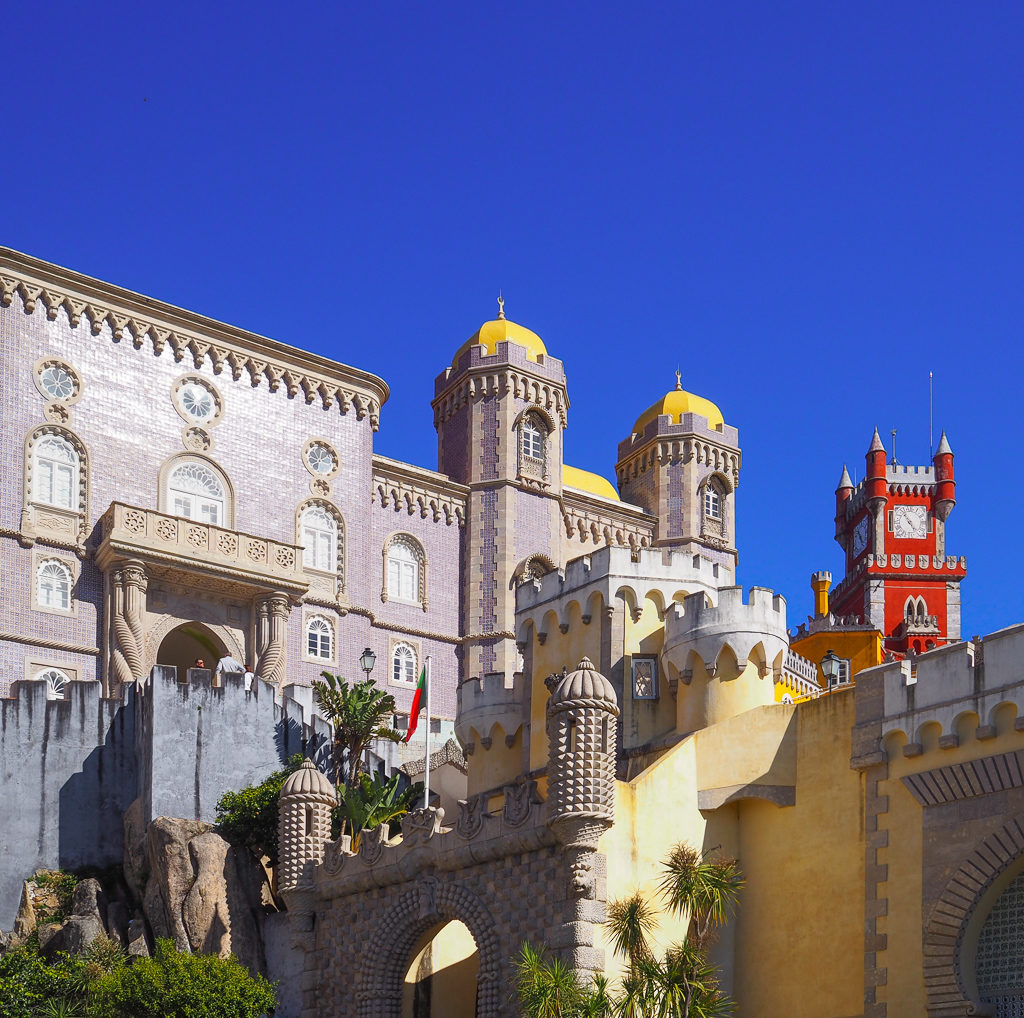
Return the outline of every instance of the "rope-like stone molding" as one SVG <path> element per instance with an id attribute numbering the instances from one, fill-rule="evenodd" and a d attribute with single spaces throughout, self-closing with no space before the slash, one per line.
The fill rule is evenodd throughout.
<path id="1" fill-rule="evenodd" d="M 989 886 L 1024 850 L 1024 828 L 1021 821 L 1014 819 L 990 835 L 967 857 L 946 885 L 932 910 L 925 926 L 924 943 L 924 977 L 927 999 L 927 1014 L 936 1018 L 950 1018 L 978 1014 L 978 1002 L 969 1000 L 964 993 L 957 961 L 968 919 Z"/>
<path id="2" fill-rule="evenodd" d="M 75 542 L 70 542 L 40 535 L 27 535 L 18 530 L 4 527 L 0 527 L 0 537 L 16 540 L 24 547 L 31 547 L 34 543 L 76 552 L 80 557 L 84 557 L 85 551 L 83 545 Z"/>
<path id="3" fill-rule="evenodd" d="M 369 374 L 365 374 L 367 389 L 361 390 L 281 362 L 262 354 L 280 353 L 273 348 L 285 345 L 209 320 L 202 322 L 219 332 L 228 332 L 237 341 L 249 341 L 260 348 L 259 355 L 223 342 L 214 342 L 179 326 L 155 320 L 150 313 L 155 310 L 165 310 L 167 318 L 177 318 L 188 313 L 156 301 L 123 292 L 124 304 L 140 304 L 140 310 L 117 310 L 98 296 L 84 299 L 74 296 L 63 286 L 0 273 L 0 306 L 9 307 L 16 293 L 21 297 L 26 314 L 32 315 L 40 303 L 45 307 L 47 319 L 54 320 L 63 309 L 74 328 L 84 319 L 89 322 L 92 334 L 98 336 L 107 325 L 115 343 L 130 337 L 133 346 L 139 350 L 149 340 L 157 356 L 169 346 L 177 363 L 188 355 L 198 369 L 208 357 L 215 375 L 227 368 L 236 382 L 247 372 L 255 389 L 265 378 L 272 393 L 283 386 L 289 397 L 301 396 L 308 405 L 319 401 L 325 411 L 331 409 L 336 401 L 343 415 L 354 407 L 358 420 L 368 418 L 373 431 L 378 431 L 380 408 L 389 395 L 386 383 Z M 42 275 L 71 275 L 69 271 L 33 259 Z M 84 284 L 83 288 L 99 291 L 103 283 L 73 274 Z M 8 263 L 13 252 L 0 252 Z M 351 368 L 348 374 L 364 374 Z"/>
<path id="4" fill-rule="evenodd" d="M 347 606 L 347 612 L 367 618 L 372 627 L 424 639 L 456 645 L 472 643 L 477 641 L 507 639 L 515 640 L 515 634 L 511 631 L 498 631 L 456 636 L 418 628 L 405 626 L 379 619 L 372 610 L 358 606 Z"/>
<path id="5" fill-rule="evenodd" d="M 49 649 L 81 654 L 89 656 L 98 656 L 102 653 L 99 648 L 75 644 L 73 643 L 41 638 L 25 634 L 6 632 L 0 631 L 0 642 L 12 642 Z"/>

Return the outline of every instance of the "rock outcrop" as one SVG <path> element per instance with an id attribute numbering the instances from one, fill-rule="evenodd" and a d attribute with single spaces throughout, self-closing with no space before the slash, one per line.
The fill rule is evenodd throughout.
<path id="1" fill-rule="evenodd" d="M 129 819 L 126 815 L 125 873 L 131 887 L 145 874 L 145 886 L 141 896 L 143 912 L 155 937 L 171 937 L 179 950 L 232 955 L 253 972 L 264 972 L 265 962 L 262 935 L 262 905 L 263 871 L 247 853 L 228 844 L 209 823 L 165 817 L 155 819 L 145 831 L 144 854 L 141 858 L 137 829 L 129 831 Z"/>

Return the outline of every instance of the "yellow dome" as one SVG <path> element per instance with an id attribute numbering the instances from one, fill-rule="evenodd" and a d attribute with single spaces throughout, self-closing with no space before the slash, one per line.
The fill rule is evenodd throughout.
<path id="1" fill-rule="evenodd" d="M 660 415 L 670 415 L 673 423 L 680 423 L 681 415 L 685 413 L 695 413 L 707 418 L 710 429 L 716 429 L 724 424 L 724 419 L 719 407 L 709 400 L 686 391 L 682 389 L 678 371 L 676 388 L 650 406 L 637 420 L 633 429 L 634 433 L 642 434 L 648 425 Z"/>
<path id="2" fill-rule="evenodd" d="M 620 497 L 614 486 L 607 479 L 600 475 L 564 464 L 562 471 L 562 479 L 563 485 L 618 501 Z"/>
<path id="3" fill-rule="evenodd" d="M 485 355 L 494 355 L 499 342 L 510 341 L 526 348 L 528 359 L 537 362 L 538 355 L 547 353 L 544 343 L 536 333 L 516 323 L 505 318 L 502 311 L 496 320 L 486 322 L 457 350 L 452 363 L 454 367 L 461 356 L 472 347 L 478 345 L 483 346 Z"/>

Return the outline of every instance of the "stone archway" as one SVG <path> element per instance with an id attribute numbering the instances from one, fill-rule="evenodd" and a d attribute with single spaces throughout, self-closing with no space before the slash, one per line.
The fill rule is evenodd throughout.
<path id="1" fill-rule="evenodd" d="M 246 650 L 237 632 L 228 626 L 208 621 L 201 623 L 189 621 L 188 617 L 168 614 L 158 616 L 148 615 L 144 655 L 147 675 L 156 664 L 175 663 L 164 661 L 160 655 L 160 651 L 169 635 L 176 630 L 183 628 L 194 628 L 202 630 L 205 635 L 209 635 L 215 648 L 220 650 L 221 655 L 226 652 L 241 662 L 246 663 Z M 216 661 L 206 663 L 212 670 L 216 665 Z M 197 655 L 193 655 L 192 659 L 187 662 L 189 666 Z"/>
<path id="2" fill-rule="evenodd" d="M 927 999 L 927 1011 L 930 1016 L 966 1016 L 978 1013 L 978 1002 L 968 997 L 960 963 L 960 954 L 967 925 L 986 892 L 996 879 L 1024 853 L 1024 824 L 1014 819 L 985 838 L 963 862 L 947 883 L 931 912 L 924 931 L 925 983 Z"/>
<path id="3" fill-rule="evenodd" d="M 173 628 L 161 639 L 156 655 L 156 664 L 176 666 L 179 681 L 185 681 L 188 670 L 198 658 L 203 660 L 203 666 L 212 671 L 216 668 L 217 661 L 228 653 L 224 643 L 210 627 L 198 622 L 185 622 Z"/>
<path id="4" fill-rule="evenodd" d="M 430 929 L 450 920 L 459 920 L 468 928 L 476 944 L 479 960 L 477 991 L 477 1018 L 502 1018 L 501 945 L 491 913 L 476 896 L 463 887 L 428 876 L 405 891 L 378 924 L 373 936 L 365 944 L 357 970 L 356 997 L 358 1004 L 358 1018 L 401 1018 L 403 981 L 415 947 Z"/>

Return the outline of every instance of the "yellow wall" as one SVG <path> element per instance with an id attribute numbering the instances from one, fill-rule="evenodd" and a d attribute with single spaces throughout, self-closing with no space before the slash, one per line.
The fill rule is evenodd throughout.
<path id="1" fill-rule="evenodd" d="M 851 678 L 859 672 L 882 663 L 882 636 L 877 630 L 857 631 L 829 630 L 811 634 L 801 639 L 791 641 L 791 650 L 817 665 L 818 683 L 824 686 L 825 681 L 819 663 L 830 648 L 840 658 L 850 660 Z"/>
<path id="2" fill-rule="evenodd" d="M 479 964 L 475 941 L 466 926 L 458 921 L 453 921 L 433 932 L 432 938 L 416 953 L 406 975 L 403 990 L 402 1018 L 475 1018 L 477 979 Z M 421 988 L 420 999 L 417 1004 L 417 983 Z"/>

